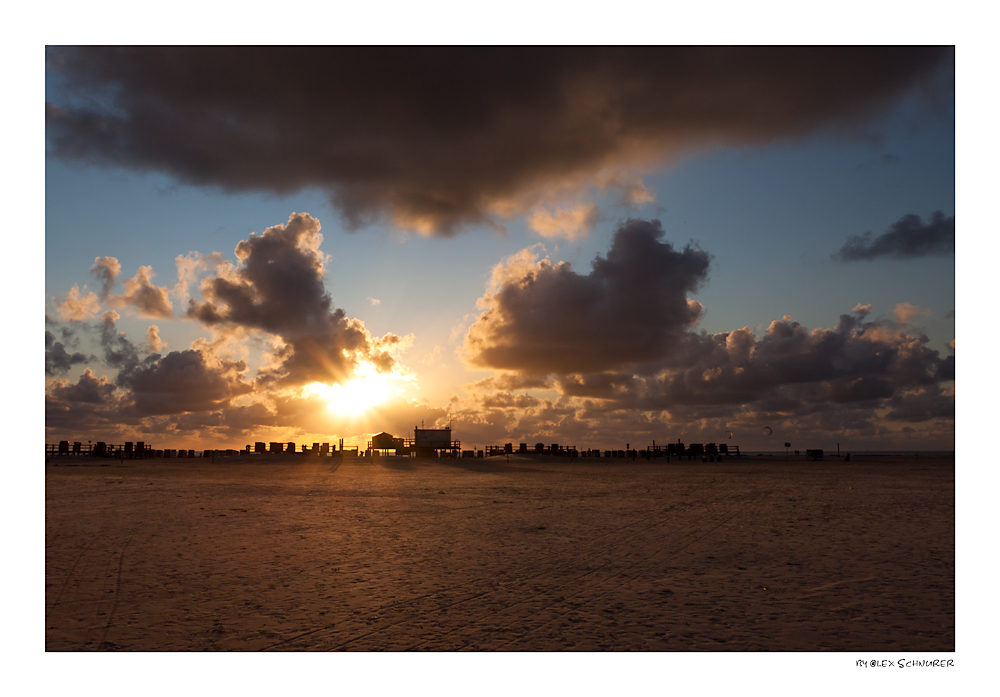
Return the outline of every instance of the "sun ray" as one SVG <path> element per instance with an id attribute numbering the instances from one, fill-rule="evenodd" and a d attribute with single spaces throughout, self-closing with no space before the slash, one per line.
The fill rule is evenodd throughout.
<path id="1" fill-rule="evenodd" d="M 358 415 L 381 403 L 402 390 L 393 387 L 392 382 L 400 377 L 393 374 L 379 373 L 372 363 L 360 363 L 355 369 L 353 378 L 345 382 L 331 385 L 320 382 L 311 383 L 303 388 L 303 396 L 318 395 L 327 402 L 328 409 L 333 413 L 344 416 Z"/>

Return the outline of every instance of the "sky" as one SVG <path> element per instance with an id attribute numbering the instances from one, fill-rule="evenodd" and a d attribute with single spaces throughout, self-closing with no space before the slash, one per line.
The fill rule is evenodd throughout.
<path id="1" fill-rule="evenodd" d="M 410 434 L 415 425 L 450 426 L 465 448 L 510 442 L 615 449 L 676 441 L 729 443 L 750 451 L 795 448 L 952 450 L 955 442 L 955 59 L 951 48 L 302 49 L 86 49 L 50 46 L 45 53 L 45 440 L 142 441 L 164 448 L 244 447 L 257 441 L 365 443 L 372 433 Z"/>

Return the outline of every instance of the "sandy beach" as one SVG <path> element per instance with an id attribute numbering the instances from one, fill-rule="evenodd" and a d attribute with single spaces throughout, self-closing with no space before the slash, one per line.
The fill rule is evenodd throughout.
<path id="1" fill-rule="evenodd" d="M 745 457 L 720 463 L 577 460 L 519 457 L 466 460 L 270 458 L 116 461 L 58 459 L 46 466 L 45 641 L 47 651 L 307 650 L 536 651 L 955 651 L 955 478 L 954 457 L 872 456 L 820 461 Z"/>

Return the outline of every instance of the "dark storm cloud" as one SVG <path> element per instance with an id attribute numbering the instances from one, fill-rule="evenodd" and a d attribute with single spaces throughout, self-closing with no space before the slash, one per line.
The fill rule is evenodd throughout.
<path id="1" fill-rule="evenodd" d="M 93 358 L 83 353 L 77 352 L 70 353 L 63 342 L 57 341 L 55 335 L 46 329 L 45 334 L 45 375 L 52 376 L 66 371 L 74 365 L 84 363 Z M 67 328 L 63 328 L 64 341 L 69 341 L 73 333 Z"/>
<path id="2" fill-rule="evenodd" d="M 670 243 L 662 240 L 664 233 L 659 221 L 630 220 L 618 226 L 606 256 L 594 259 L 591 273 L 585 276 L 574 272 L 569 264 L 525 263 L 523 256 L 495 269 L 493 278 L 503 281 L 498 289 L 481 300 L 488 308 L 469 329 L 465 343 L 466 357 L 472 365 L 531 374 L 593 372 L 659 361 L 701 316 L 701 305 L 686 298 L 706 280 L 710 255 L 689 246 L 677 252 Z"/>
<path id="3" fill-rule="evenodd" d="M 926 223 L 922 222 L 919 216 L 912 214 L 905 215 L 890 226 L 886 232 L 874 239 L 871 232 L 867 232 L 862 235 L 851 235 L 840 251 L 833 255 L 833 259 L 846 262 L 884 258 L 904 259 L 937 255 L 951 255 L 955 253 L 955 216 L 945 218 L 942 211 L 935 211 Z"/>
<path id="4" fill-rule="evenodd" d="M 490 409 L 517 408 L 522 409 L 537 406 L 540 400 L 529 395 L 523 394 L 515 395 L 505 392 L 500 392 L 486 396 L 482 398 L 482 403 L 485 408 Z"/>
<path id="5" fill-rule="evenodd" d="M 254 429 L 273 425 L 275 421 L 275 414 L 268 409 L 264 404 L 258 402 L 245 406 L 231 406 L 222 412 L 222 422 L 221 427 L 225 429 L 226 434 L 232 436 L 251 433 Z"/>
<path id="6" fill-rule="evenodd" d="M 946 393 L 939 385 L 931 385 L 896 395 L 886 403 L 890 408 L 886 418 L 893 421 L 904 421 L 914 423 L 924 422 L 933 419 L 955 419 L 955 402 L 953 393 Z"/>
<path id="7" fill-rule="evenodd" d="M 121 396 L 116 391 L 115 384 L 102 375 L 99 379 L 90 368 L 86 368 L 76 384 L 64 379 L 53 381 L 47 385 L 45 397 L 45 429 L 55 440 L 81 438 L 105 439 L 121 432 L 124 427 L 138 423 L 138 418 L 131 410 L 122 408 Z"/>
<path id="8" fill-rule="evenodd" d="M 228 405 L 233 398 L 251 392 L 253 386 L 241 380 L 248 367 L 244 361 L 231 361 L 217 358 L 208 351 L 199 350 L 171 351 L 164 356 L 158 353 L 144 355 L 140 348 L 123 333 L 116 330 L 117 312 L 104 313 L 100 326 L 100 340 L 106 365 L 119 370 L 114 384 L 121 390 L 122 401 L 137 415 L 160 415 L 213 410 Z"/>
<path id="9" fill-rule="evenodd" d="M 244 361 L 221 361 L 214 366 L 203 352 L 194 350 L 173 351 L 162 357 L 154 353 L 157 360 L 141 367 L 128 376 L 128 384 L 136 412 L 142 415 L 210 411 L 227 405 L 233 398 L 251 391 L 252 387 L 239 379 L 247 367 Z"/>
<path id="10" fill-rule="evenodd" d="M 602 409 L 666 410 L 679 422 L 722 418 L 722 423 L 752 415 L 797 420 L 809 415 L 828 412 L 847 413 L 860 408 L 873 416 L 876 409 L 891 407 L 902 414 L 903 396 L 913 390 L 938 390 L 937 383 L 953 378 L 953 355 L 942 359 L 938 352 L 927 348 L 928 337 L 909 335 L 884 322 L 864 322 L 861 316 L 843 315 L 835 328 L 810 330 L 791 320 L 773 321 L 760 340 L 747 328 L 714 335 L 690 333 L 670 358 L 670 366 L 655 376 L 642 377 L 613 373 L 562 378 L 560 387 L 567 396 L 587 396 L 604 401 Z M 933 410 L 907 412 L 938 416 L 947 413 L 941 405 L 954 397 L 937 396 Z M 904 404 L 914 403 L 908 396 Z"/>
<path id="11" fill-rule="evenodd" d="M 938 381 L 948 381 L 955 380 L 955 355 L 948 355 L 938 363 L 935 378 Z M 950 348 L 954 348 L 952 345 Z"/>
<path id="12" fill-rule="evenodd" d="M 608 373 L 601 373 L 589 375 L 572 375 L 564 377 L 558 382 L 558 388 L 561 393 L 568 396 L 584 396 L 605 399 L 620 399 L 627 395 L 629 391 L 635 388 L 637 381 L 633 375 Z"/>
<path id="13" fill-rule="evenodd" d="M 954 72 L 952 47 L 599 48 L 87 47 L 49 49 L 46 61 L 64 92 L 45 108 L 49 151 L 64 160 L 164 172 L 187 184 L 288 193 L 307 187 L 323 187 L 351 225 L 360 225 L 386 214 L 401 226 L 441 235 L 536 206 L 549 189 L 611 182 L 616 172 L 704 146 L 758 144 L 804 136 L 818 129 L 851 130 L 878 113 L 907 91 Z"/>
<path id="14" fill-rule="evenodd" d="M 187 315 L 209 326 L 236 327 L 261 330 L 280 337 L 286 344 L 275 352 L 276 366 L 262 372 L 263 376 L 301 385 L 313 381 L 340 382 L 351 375 L 358 358 L 369 360 L 384 372 L 391 369 L 394 361 L 387 351 L 402 339 L 390 334 L 381 342 L 373 340 L 360 322 L 348 319 L 343 309 L 335 308 L 323 284 L 324 260 L 319 248 L 322 238 L 319 221 L 307 214 L 292 214 L 287 224 L 268 227 L 261 236 L 255 234 L 238 244 L 235 251 L 241 265 L 222 269 L 219 274 L 203 280 L 200 286 L 204 301 L 190 300 Z"/>
<path id="15" fill-rule="evenodd" d="M 118 419 L 118 414 L 103 405 L 84 402 L 72 402 L 60 399 L 49 392 L 45 396 L 45 424 L 48 441 L 56 440 L 94 437 L 98 439 L 105 437 L 109 428 L 120 426 L 123 422 Z"/>
<path id="16" fill-rule="evenodd" d="M 60 381 L 50 390 L 50 394 L 56 399 L 72 403 L 105 404 L 110 402 L 116 386 L 104 376 L 97 378 L 91 369 L 87 368 L 76 383 L 69 383 L 65 381 Z"/>
<path id="17" fill-rule="evenodd" d="M 860 434 L 881 410 L 895 420 L 947 419 L 954 392 L 943 392 L 939 384 L 954 380 L 954 355 L 943 356 L 928 347 L 929 338 L 908 324 L 885 320 L 867 321 L 873 306 L 859 303 L 831 329 L 808 329 L 789 317 L 773 321 L 760 338 L 748 327 L 712 335 L 692 330 L 702 308 L 686 296 L 707 278 L 708 254 L 689 248 L 679 253 L 664 241 L 659 223 L 631 220 L 619 227 L 605 260 L 598 256 L 590 276 L 577 275 L 567 266 L 535 261 L 529 254 L 517 254 L 495 268 L 491 289 L 481 300 L 487 309 L 468 331 L 465 356 L 473 365 L 503 370 L 505 374 L 469 386 L 477 404 L 485 409 L 518 407 L 516 391 L 542 386 L 560 393 L 558 408 L 579 410 L 574 418 L 596 431 L 611 431 L 617 415 L 668 414 L 672 423 L 719 430 L 732 423 L 759 423 L 763 418 L 800 429 L 807 422 L 849 423 Z M 542 433 L 541 414 L 549 409 L 524 403 L 525 433 Z"/>

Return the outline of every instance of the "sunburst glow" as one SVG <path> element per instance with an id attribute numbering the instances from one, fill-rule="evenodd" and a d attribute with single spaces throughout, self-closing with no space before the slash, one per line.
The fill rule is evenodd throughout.
<path id="1" fill-rule="evenodd" d="M 327 401 L 328 409 L 336 414 L 349 416 L 360 414 L 377 405 L 397 392 L 391 385 L 394 375 L 378 373 L 374 365 L 368 363 L 358 364 L 354 371 L 355 377 L 346 383 L 330 385 L 318 382 L 307 385 L 303 390 L 303 396 L 318 395 Z"/>

